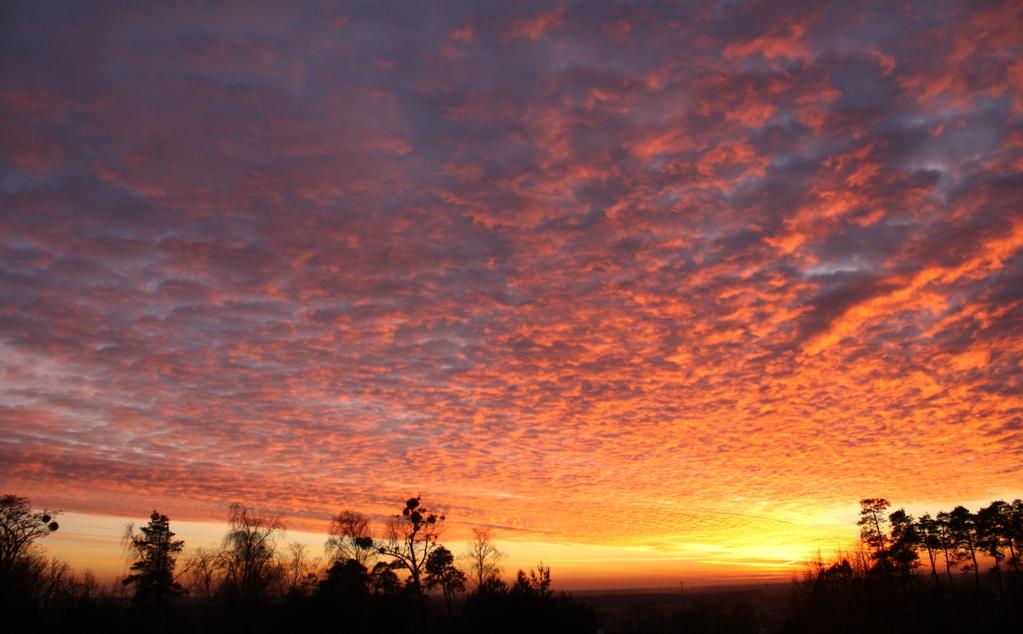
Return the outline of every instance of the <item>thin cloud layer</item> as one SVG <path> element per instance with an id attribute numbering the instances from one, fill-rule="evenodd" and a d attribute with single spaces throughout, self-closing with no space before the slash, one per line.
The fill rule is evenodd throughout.
<path id="1" fill-rule="evenodd" d="M 654 5 L 349 3 L 256 6 L 9 4 L 3 17 L 0 158 L 0 476 L 8 489 L 78 511 L 137 514 L 157 504 L 185 518 L 219 518 L 232 500 L 264 506 L 315 528 L 342 506 L 387 515 L 403 497 L 421 491 L 447 507 L 456 526 L 487 524 L 516 539 L 678 548 L 768 539 L 787 544 L 842 534 L 834 517 L 866 495 L 919 503 L 1020 494 L 1023 459 L 1023 17 L 1019 3 L 927 2 L 868 7 L 787 2 Z"/>

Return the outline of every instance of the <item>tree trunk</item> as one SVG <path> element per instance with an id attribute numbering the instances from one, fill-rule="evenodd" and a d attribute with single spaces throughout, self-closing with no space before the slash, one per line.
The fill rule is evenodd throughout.
<path id="1" fill-rule="evenodd" d="M 953 579 L 951 571 L 950 559 L 949 554 L 947 548 L 943 547 L 943 551 L 945 562 L 946 571 L 949 582 L 949 586 L 950 594 L 951 595 L 953 591 Z"/>
<path id="2" fill-rule="evenodd" d="M 981 584 L 979 572 L 979 567 L 976 556 L 975 548 L 972 542 L 968 542 L 969 551 L 973 564 L 973 572 L 974 570 L 976 584 L 978 591 L 981 590 Z"/>
<path id="3" fill-rule="evenodd" d="M 932 572 L 932 578 L 936 586 L 939 586 L 939 578 L 938 574 L 936 570 L 936 554 L 934 550 L 930 548 L 927 549 Z"/>
<path id="4" fill-rule="evenodd" d="M 879 540 L 879 557 L 885 557 L 886 546 L 883 532 L 882 532 L 879 521 L 878 515 L 875 511 L 873 514 L 876 529 Z"/>

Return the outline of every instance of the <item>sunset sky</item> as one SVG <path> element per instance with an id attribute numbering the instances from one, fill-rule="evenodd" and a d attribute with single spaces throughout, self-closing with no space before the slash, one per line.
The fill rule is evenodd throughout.
<path id="1" fill-rule="evenodd" d="M 852 544 L 859 498 L 883 496 L 917 513 L 1023 495 L 1023 4 L 1017 2 L 790 2 L 578 3 L 105 3 L 4 2 L 0 19 L 0 490 L 30 497 L 35 506 L 64 509 L 61 531 L 45 542 L 76 567 L 118 573 L 120 527 L 159 508 L 191 545 L 217 541 L 232 501 L 284 516 L 291 536 L 320 549 L 330 514 L 349 507 L 382 520 L 415 494 L 447 513 L 446 539 L 455 545 L 475 526 L 491 526 L 512 568 L 548 560 L 555 580 L 571 586 L 677 585 L 678 580 L 789 578 L 806 557 Z"/>

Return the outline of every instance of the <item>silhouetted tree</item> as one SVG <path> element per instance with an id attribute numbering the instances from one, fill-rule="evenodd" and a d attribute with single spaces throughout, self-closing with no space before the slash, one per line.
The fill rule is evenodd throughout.
<path id="1" fill-rule="evenodd" d="M 213 599 L 218 589 L 223 567 L 221 563 L 221 554 L 214 550 L 210 549 L 196 548 L 185 560 L 181 571 L 187 582 L 187 586 L 193 596 L 197 596 L 209 601 Z"/>
<path id="2" fill-rule="evenodd" d="M 1001 574 L 1001 565 L 1006 556 L 1004 549 L 1005 543 L 1005 521 L 1010 507 L 1003 500 L 997 500 L 978 510 L 975 516 L 977 528 L 977 547 L 992 558 L 994 564 L 992 571 L 995 575 L 1000 588 L 1002 583 Z"/>
<path id="3" fill-rule="evenodd" d="M 888 548 L 886 537 L 888 521 L 887 510 L 890 505 L 889 500 L 882 498 L 868 498 L 860 501 L 861 508 L 859 521 L 857 523 L 861 528 L 861 539 L 867 546 L 871 548 L 878 568 L 885 570 L 889 569 Z"/>
<path id="4" fill-rule="evenodd" d="M 886 505 L 875 500 L 864 500 L 860 521 L 864 548 L 870 548 L 874 566 L 854 566 L 844 559 L 829 565 L 820 560 L 808 573 L 805 581 L 796 585 L 791 613 L 780 632 L 828 632 L 832 634 L 860 634 L 866 629 L 881 632 L 998 632 L 1019 630 L 1017 586 L 1004 584 L 1005 563 L 1018 550 L 1005 538 L 1013 532 L 1013 504 L 996 501 L 974 513 L 959 505 L 951 511 L 923 516 L 916 522 L 901 509 L 887 516 L 890 531 L 883 541 L 884 554 L 903 574 L 901 583 L 892 583 L 891 577 L 879 574 L 878 557 L 882 542 L 878 527 L 885 528 L 872 514 Z M 915 561 L 909 552 L 914 543 L 917 551 L 927 549 L 931 576 L 939 587 L 938 558 L 944 555 L 949 592 L 920 592 L 920 584 L 908 571 Z M 959 592 L 960 584 L 952 578 L 952 571 L 961 561 L 964 572 L 972 572 L 977 592 Z M 986 553 L 994 563 L 991 577 L 998 581 L 998 594 L 989 594 L 990 586 L 982 583 L 978 565 L 985 565 Z"/>
<path id="5" fill-rule="evenodd" d="M 454 557 L 450 550 L 442 546 L 439 546 L 429 554 L 425 566 L 426 575 L 424 579 L 426 587 L 431 589 L 440 587 L 442 590 L 449 618 L 453 616 L 452 604 L 457 592 L 464 592 L 466 583 L 466 574 L 454 565 Z"/>
<path id="6" fill-rule="evenodd" d="M 398 594 L 401 590 L 401 583 L 399 578 L 394 572 L 394 564 L 387 562 L 377 562 L 369 573 L 370 587 L 374 595 L 393 595 Z"/>
<path id="7" fill-rule="evenodd" d="M 21 558 L 16 565 L 16 576 L 11 595 L 2 598 L 12 603 L 0 613 L 5 624 L 10 613 L 26 617 L 33 613 L 36 619 L 51 620 L 54 616 L 67 612 L 78 591 L 78 582 L 70 566 L 67 562 L 54 558 L 49 559 L 35 554 L 30 554 Z"/>
<path id="8" fill-rule="evenodd" d="M 318 585 L 317 594 L 320 604 L 330 615 L 328 622 L 345 624 L 344 631 L 362 632 L 366 630 L 370 595 L 369 588 L 369 575 L 365 567 L 354 559 L 347 559 L 343 561 L 334 561 Z"/>
<path id="9" fill-rule="evenodd" d="M 1015 499 L 1009 506 L 1005 520 L 1005 529 L 1010 555 L 1009 562 L 1015 573 L 1018 575 L 1020 571 L 1021 556 L 1023 556 L 1023 499 Z"/>
<path id="10" fill-rule="evenodd" d="M 946 573 L 949 583 L 950 591 L 952 591 L 953 583 L 952 571 L 958 564 L 960 558 L 955 535 L 952 528 L 951 519 L 949 512 L 941 511 L 936 516 L 935 521 L 936 533 L 938 537 L 938 542 L 942 551 L 945 565 Z"/>
<path id="11" fill-rule="evenodd" d="M 916 565 L 919 558 L 916 551 L 921 544 L 921 537 L 913 517 L 906 513 L 902 508 L 889 515 L 889 519 L 891 534 L 889 549 L 889 558 L 905 579 Z"/>
<path id="12" fill-rule="evenodd" d="M 963 569 L 967 571 L 973 571 L 977 588 L 981 588 L 979 565 L 977 561 L 977 552 L 979 548 L 979 529 L 976 516 L 963 506 L 956 506 L 949 514 L 949 526 L 957 550 L 961 559 L 968 560 L 968 564 Z"/>
<path id="13" fill-rule="evenodd" d="M 232 504 L 229 514 L 229 530 L 225 537 L 218 563 L 222 570 L 221 590 L 231 599 L 244 602 L 254 602 L 264 599 L 271 594 L 281 581 L 284 571 L 277 554 L 276 538 L 283 532 L 284 526 L 278 517 L 265 517 L 253 514 L 250 510 L 238 504 Z"/>
<path id="14" fill-rule="evenodd" d="M 554 633 L 592 632 L 597 630 L 597 621 L 592 608 L 575 600 L 564 592 L 556 596 L 551 588 L 551 569 L 542 563 L 528 572 L 518 570 L 514 584 L 510 587 L 496 576 L 489 577 L 472 593 L 467 596 L 464 611 L 468 631 L 484 631 L 499 634 L 508 634 L 525 632 Z"/>
<path id="15" fill-rule="evenodd" d="M 6 601 L 14 591 L 13 584 L 19 568 L 25 564 L 35 541 L 58 530 L 59 525 L 53 518 L 60 511 L 51 511 L 33 512 L 29 498 L 8 494 L 0 497 L 0 601 Z"/>
<path id="16" fill-rule="evenodd" d="M 319 592 L 340 596 L 363 596 L 369 594 L 369 574 L 365 567 L 354 559 L 347 559 L 343 561 L 335 561 L 328 570 L 325 578 L 319 584 Z"/>
<path id="17" fill-rule="evenodd" d="M 534 569 L 530 569 L 528 574 L 521 570 L 517 571 L 515 584 L 511 588 L 512 593 L 527 595 L 543 598 L 551 596 L 553 592 L 550 587 L 551 585 L 551 577 L 550 566 L 545 566 L 541 560 Z"/>
<path id="18" fill-rule="evenodd" d="M 293 542 L 287 546 L 287 558 L 284 565 L 286 592 L 293 598 L 307 595 L 317 583 L 317 577 L 316 570 L 320 564 L 318 559 L 310 560 L 307 554 L 307 549 L 305 545 L 297 542 Z"/>
<path id="19" fill-rule="evenodd" d="M 401 513 L 390 519 L 386 525 L 385 541 L 378 547 L 378 553 L 392 558 L 388 569 L 405 569 L 409 575 L 407 582 L 410 589 L 416 597 L 421 627 L 426 628 L 426 607 L 424 602 L 423 581 L 424 567 L 431 554 L 438 546 L 438 539 L 441 532 L 444 516 L 436 513 L 422 505 L 420 495 L 406 501 Z"/>
<path id="20" fill-rule="evenodd" d="M 363 514 L 349 510 L 345 510 L 332 517 L 329 532 L 329 537 L 325 545 L 328 556 L 331 561 L 344 561 L 348 559 L 354 560 L 364 567 L 368 566 L 377 552 L 370 534 L 368 518 Z"/>
<path id="21" fill-rule="evenodd" d="M 472 533 L 472 539 L 469 543 L 465 558 L 473 584 L 477 588 L 481 587 L 488 578 L 497 577 L 501 571 L 499 563 L 505 556 L 492 542 L 492 534 L 489 528 L 473 528 Z"/>
<path id="22" fill-rule="evenodd" d="M 433 512 L 422 506 L 420 496 L 407 500 L 401 514 L 396 516 L 389 521 L 386 528 L 386 540 L 378 547 L 378 552 L 391 558 L 395 564 L 408 571 L 411 583 L 416 592 L 421 592 L 423 587 L 422 578 L 425 564 L 431 554 L 438 546 L 438 541 L 444 517 Z"/>
<path id="23" fill-rule="evenodd" d="M 936 564 L 938 553 L 941 548 L 941 540 L 937 521 L 928 514 L 925 514 L 917 520 L 917 528 L 920 539 L 920 543 L 927 552 L 930 566 L 932 579 L 937 586 L 939 583 L 939 576 L 937 572 Z"/>
<path id="24" fill-rule="evenodd" d="M 185 594 L 185 589 L 175 581 L 174 575 L 177 554 L 183 549 L 184 541 L 172 539 L 175 534 L 170 530 L 168 517 L 154 510 L 147 525 L 140 527 L 137 532 L 131 524 L 127 527 L 124 538 L 125 547 L 131 552 L 133 560 L 130 566 L 132 573 L 121 581 L 125 586 L 134 586 L 133 601 L 138 604 L 148 604 L 161 606 L 169 599 Z"/>

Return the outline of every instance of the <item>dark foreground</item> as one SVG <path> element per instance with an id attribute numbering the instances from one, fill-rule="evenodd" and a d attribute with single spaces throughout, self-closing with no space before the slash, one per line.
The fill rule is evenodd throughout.
<path id="1" fill-rule="evenodd" d="M 1006 575 L 987 575 L 978 588 L 969 577 L 956 578 L 950 588 L 918 574 L 908 579 L 861 574 L 838 563 L 809 573 L 799 582 L 681 592 L 583 593 L 573 596 L 541 588 L 499 586 L 468 593 L 449 603 L 442 596 L 417 597 L 402 591 L 386 594 L 337 588 L 256 603 L 218 599 L 181 598 L 163 606 L 138 606 L 125 599 L 103 594 L 51 597 L 45 604 L 9 606 L 4 615 L 14 631 L 68 632 L 180 632 L 190 634 L 237 632 L 311 632 L 400 633 L 452 632 L 645 634 L 671 632 L 729 634 L 829 632 L 837 633 L 978 632 L 1019 631 L 1021 597 L 1019 580 Z"/>
<path id="2" fill-rule="evenodd" d="M 175 575 L 175 558 L 184 546 L 169 528 L 169 518 L 154 511 L 148 525 L 127 531 L 124 544 L 132 551 L 130 573 L 110 592 L 101 592 L 90 575 L 72 576 L 66 563 L 46 559 L 26 546 L 59 528 L 48 512 L 33 512 L 26 498 L 0 497 L 0 554 L 0 614 L 5 631 L 203 633 L 349 632 L 358 634 L 505 633 L 705 634 L 806 633 L 862 634 L 1020 632 L 1023 601 L 1023 500 L 997 501 L 973 514 L 964 507 L 916 519 L 901 509 L 888 514 L 889 502 L 882 498 L 861 499 L 861 550 L 831 562 L 809 563 L 802 578 L 793 583 L 674 592 L 565 594 L 553 591 L 549 565 L 518 572 L 511 584 L 500 578 L 489 533 L 477 531 L 466 571 L 456 566 L 453 554 L 436 541 L 444 516 L 427 512 L 418 497 L 407 500 L 403 512 L 388 524 L 390 539 L 370 538 L 365 518 L 353 513 L 339 513 L 327 544 L 334 547 L 333 563 L 324 571 L 304 562 L 302 548 L 291 547 L 291 557 L 281 559 L 273 539 L 282 528 L 276 519 L 256 516 L 241 506 L 232 506 L 227 537 L 219 551 L 196 550 L 186 565 L 186 575 Z"/>

